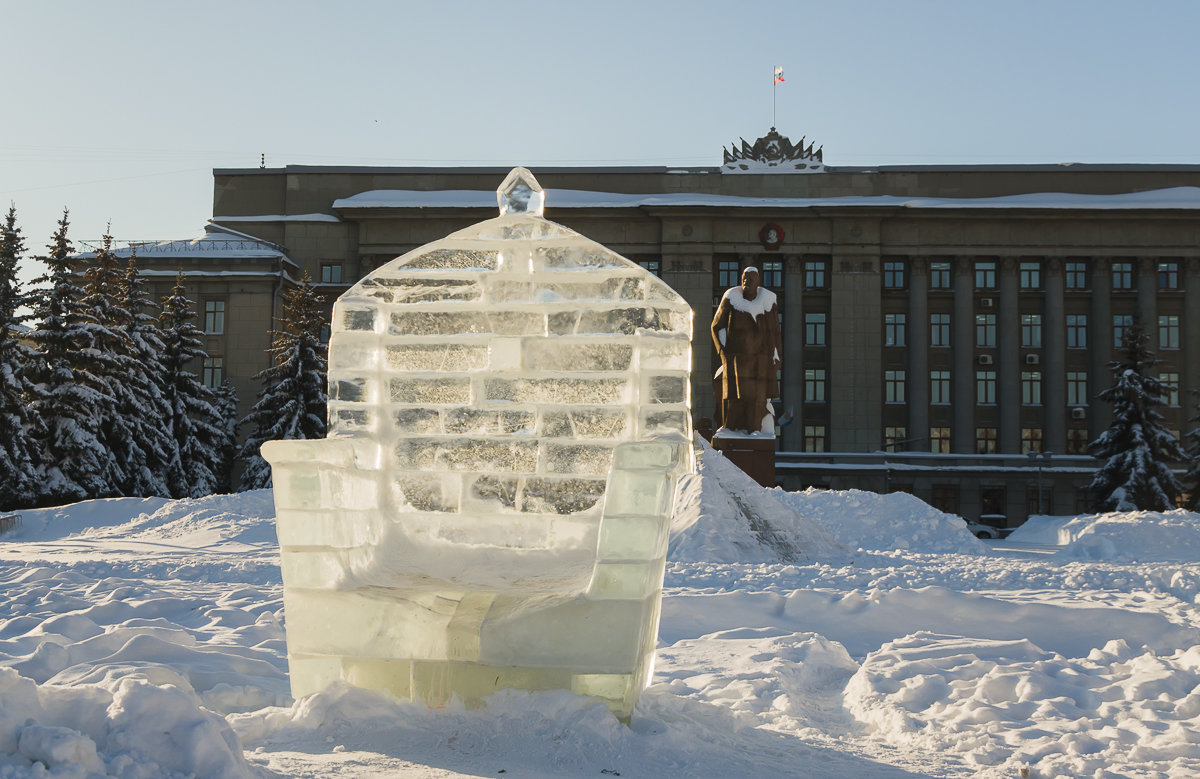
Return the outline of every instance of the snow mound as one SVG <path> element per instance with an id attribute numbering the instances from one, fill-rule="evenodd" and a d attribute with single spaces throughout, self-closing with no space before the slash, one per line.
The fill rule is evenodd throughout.
<path id="1" fill-rule="evenodd" d="M 1136 511 L 1079 516 L 1062 525 L 1058 532 L 1058 543 L 1063 546 L 1057 556 L 1083 560 L 1130 562 L 1177 561 L 1200 561 L 1200 514 L 1180 509 L 1165 512 Z"/>
<path id="2" fill-rule="evenodd" d="M 891 641 L 869 655 L 845 688 L 846 708 L 876 736 L 898 747 L 960 754 L 979 776 L 1036 776 L 1193 775 L 1200 753 L 1195 737 L 1200 720 L 1200 646 L 1159 654 L 1116 639 L 1080 658 L 1069 658 L 1026 640 L 994 640 L 921 632 Z M 1144 762 L 1156 767 L 1173 764 L 1168 772 L 1109 773 L 1115 767 Z"/>
<path id="3" fill-rule="evenodd" d="M 810 488 L 804 492 L 777 493 L 781 499 L 795 511 L 822 527 L 841 544 L 851 549 L 878 550 L 904 550 L 922 553 L 947 553 L 986 554 L 989 548 L 971 533 L 961 518 L 934 508 L 911 494 L 900 492 L 883 495 L 859 490 L 833 491 Z"/>
<path id="4" fill-rule="evenodd" d="M 0 760 L 0 776 L 109 776 L 129 779 L 203 777 L 218 779 L 255 776 L 244 757 L 238 739 L 225 719 L 200 707 L 191 696 L 172 686 L 159 687 L 136 678 L 123 678 L 112 692 L 95 685 L 65 686 L 39 686 L 10 668 L 0 667 Z"/>
<path id="5" fill-rule="evenodd" d="M 741 562 L 791 562 L 841 552 L 841 545 L 822 527 L 782 500 L 783 491 L 765 489 L 698 436 L 697 473 L 685 476 L 681 481 L 672 524 L 672 536 L 669 560 L 676 561 Z"/>
<path id="6" fill-rule="evenodd" d="M 1059 533 L 1063 525 L 1075 518 L 1073 516 L 1031 515 L 1008 536 L 1008 540 L 1015 542 L 1046 545 L 1055 545 L 1060 543 Z"/>

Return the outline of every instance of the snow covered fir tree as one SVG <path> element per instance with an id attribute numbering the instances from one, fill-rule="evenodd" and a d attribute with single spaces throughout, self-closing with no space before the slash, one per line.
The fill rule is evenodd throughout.
<path id="1" fill-rule="evenodd" d="M 1194 511 L 1200 508 L 1200 391 L 1195 391 L 1194 396 L 1194 407 L 1195 415 L 1188 420 L 1193 426 L 1184 438 L 1184 451 L 1190 467 L 1184 477 L 1183 482 L 1188 494 L 1187 508 Z"/>
<path id="2" fill-rule="evenodd" d="M 189 367 L 206 358 L 202 335 L 192 321 L 195 317 L 180 272 L 171 296 L 164 301 L 160 322 L 163 343 L 162 356 L 162 390 L 167 412 L 167 428 L 174 441 L 173 457 L 167 470 L 167 487 L 171 497 L 198 497 L 216 492 L 218 485 L 229 482 L 225 474 L 228 448 L 228 426 L 222 416 L 223 404 L 217 390 L 205 386 Z"/>
<path id="3" fill-rule="evenodd" d="M 318 336 L 322 323 L 321 300 L 306 273 L 298 286 L 285 293 L 281 330 L 276 331 L 271 349 L 272 365 L 257 376 L 262 385 L 254 408 L 242 421 L 251 431 L 238 456 L 245 467 L 241 480 L 241 489 L 265 488 L 271 485 L 271 470 L 259 451 L 262 444 L 271 440 L 324 438 L 326 433 L 327 395 L 326 390 L 326 351 Z"/>
<path id="4" fill-rule="evenodd" d="M 1166 387 L 1149 372 L 1159 362 L 1147 348 L 1149 337 L 1138 319 L 1131 325 L 1123 330 L 1118 360 L 1108 364 L 1113 373 L 1114 384 L 1099 394 L 1098 398 L 1113 405 L 1113 423 L 1090 446 L 1091 455 L 1103 461 L 1090 486 L 1097 509 L 1104 511 L 1166 511 L 1172 509 L 1183 488 L 1170 467 L 1186 459 L 1177 438 L 1162 425 L 1162 418 L 1156 407 L 1163 405 Z"/>
<path id="5" fill-rule="evenodd" d="M 11 206 L 0 228 L 0 511 L 32 504 L 39 492 L 37 467 L 39 463 L 38 448 L 34 435 L 36 419 L 28 406 L 35 396 L 35 389 L 27 374 L 27 368 L 33 364 L 33 352 L 19 339 L 25 329 L 23 321 L 28 318 L 17 311 L 28 302 L 20 292 L 17 277 L 18 265 L 25 252 L 24 239 L 16 221 L 16 206 Z"/>

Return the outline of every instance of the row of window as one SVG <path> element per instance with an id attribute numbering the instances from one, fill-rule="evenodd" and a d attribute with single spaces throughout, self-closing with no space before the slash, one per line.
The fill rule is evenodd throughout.
<path id="1" fill-rule="evenodd" d="M 1131 261 L 1117 261 L 1110 264 L 1111 287 L 1115 291 L 1132 291 L 1137 289 L 1137 264 Z M 1091 288 L 1089 263 L 1085 261 L 1069 261 L 1064 264 L 1064 280 L 1066 289 L 1083 291 Z M 909 276 L 906 260 L 884 260 L 882 266 L 884 289 L 907 289 Z M 828 284 L 828 260 L 805 260 L 803 266 L 804 288 L 810 290 L 824 290 Z M 997 290 L 998 262 L 991 260 L 980 260 L 973 263 L 974 288 L 980 290 Z M 1037 291 L 1043 289 L 1043 270 L 1041 261 L 1020 261 L 1018 270 L 1020 290 Z M 931 261 L 929 265 L 929 287 L 933 290 L 953 290 L 953 270 L 951 261 Z M 1180 289 L 1181 279 L 1180 263 L 1175 261 L 1157 262 L 1157 284 L 1160 291 L 1176 291 Z M 769 288 L 783 289 L 783 261 L 765 261 L 761 263 L 762 283 Z M 722 289 L 739 284 L 740 264 L 736 261 L 719 261 L 718 266 L 718 285 Z"/>
<path id="2" fill-rule="evenodd" d="M 826 425 L 804 425 L 803 430 L 803 452 L 824 452 L 828 450 L 827 429 Z M 998 428 L 980 427 L 975 429 L 975 454 L 998 454 Z M 951 450 L 951 431 L 949 427 L 929 427 L 928 440 L 928 452 L 949 454 Z M 918 442 L 909 438 L 907 428 L 900 426 L 889 426 L 884 428 L 884 451 L 899 450 L 908 444 Z M 1087 454 L 1089 440 L 1088 431 L 1083 428 L 1068 428 L 1067 433 L 1067 454 Z M 1043 431 L 1039 428 L 1021 428 L 1021 454 L 1042 451 Z"/>
<path id="3" fill-rule="evenodd" d="M 805 346 L 827 346 L 829 314 L 822 312 L 809 312 L 804 315 Z M 884 346 L 903 347 L 908 346 L 907 331 L 907 313 L 884 313 Z M 1039 314 L 1020 314 L 1021 347 L 1035 349 L 1043 348 L 1043 316 Z M 1088 314 L 1066 314 L 1066 346 L 1070 349 L 1088 349 Z M 1181 342 L 1181 320 L 1179 315 L 1159 315 L 1158 320 L 1158 345 L 1160 349 L 1179 349 Z M 997 318 L 996 314 L 975 314 L 975 346 L 981 348 L 996 348 L 998 341 Z M 930 346 L 935 347 L 951 347 L 951 315 L 947 313 L 930 314 Z M 1113 320 L 1113 343 L 1119 345 L 1126 330 L 1134 325 L 1134 315 L 1114 315 Z"/>
<path id="4" fill-rule="evenodd" d="M 808 403 L 823 403 L 827 401 L 828 371 L 823 368 L 807 368 L 804 372 L 804 401 Z M 1067 371 L 1066 376 L 1067 406 L 1086 406 L 1089 402 L 1088 373 L 1080 371 Z M 907 402 L 906 393 L 907 378 L 905 370 L 884 370 L 884 403 L 902 404 Z M 1043 375 L 1041 371 L 1021 371 L 1020 376 L 1021 405 L 1042 405 Z M 947 370 L 930 370 L 930 403 L 934 405 L 948 405 L 952 402 L 951 389 L 951 372 Z M 997 372 L 993 370 L 977 370 L 975 374 L 976 392 L 976 404 L 993 405 L 997 403 Z M 1179 390 L 1180 376 L 1178 372 L 1161 372 L 1157 377 L 1164 389 L 1164 401 L 1169 406 L 1178 407 L 1180 402 Z"/>

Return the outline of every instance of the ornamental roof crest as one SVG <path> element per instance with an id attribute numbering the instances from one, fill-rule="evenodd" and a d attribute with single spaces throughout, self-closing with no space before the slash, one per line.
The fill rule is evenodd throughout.
<path id="1" fill-rule="evenodd" d="M 740 145 L 731 144 L 729 149 L 722 148 L 724 157 L 721 173 L 810 173 L 825 172 L 821 146 L 814 149 L 815 143 L 809 143 L 806 148 L 804 138 L 797 144 L 793 144 L 789 138 L 778 133 L 775 127 L 771 127 L 768 133 L 751 144 L 742 137 Z"/>

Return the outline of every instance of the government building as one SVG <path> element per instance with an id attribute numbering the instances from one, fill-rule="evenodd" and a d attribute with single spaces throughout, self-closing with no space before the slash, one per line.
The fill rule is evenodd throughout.
<path id="1" fill-rule="evenodd" d="M 784 345 L 776 477 L 781 487 L 909 491 L 940 508 L 1004 527 L 1019 524 L 1031 513 L 1074 514 L 1088 509 L 1086 489 L 1096 464 L 1086 446 L 1110 425 L 1110 408 L 1094 397 L 1112 383 L 1110 367 L 1123 330 L 1140 319 L 1161 362 L 1156 370 L 1170 388 L 1165 425 L 1181 435 L 1189 426 L 1192 391 L 1200 388 L 1200 165 L 1089 165 L 825 166 L 822 152 L 772 132 L 752 144 L 741 142 L 714 167 L 533 168 L 546 193 L 545 215 L 651 269 L 690 302 L 694 312 L 692 402 L 698 430 L 713 418 L 715 356 L 708 328 L 721 294 L 751 265 L 779 297 Z M 137 245 L 138 260 L 161 297 L 182 269 L 209 341 L 205 381 L 231 380 L 249 410 L 283 292 L 306 273 L 331 301 L 361 277 L 397 256 L 497 213 L 495 192 L 508 168 L 287 167 L 214 170 L 213 215 L 202 239 Z"/>

